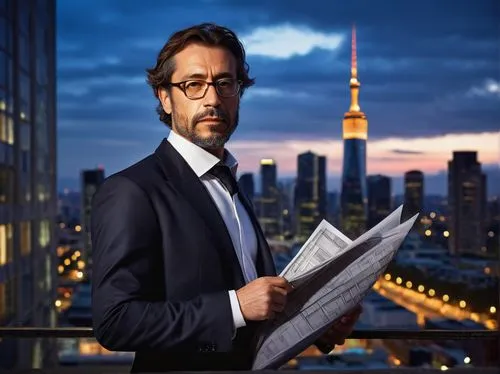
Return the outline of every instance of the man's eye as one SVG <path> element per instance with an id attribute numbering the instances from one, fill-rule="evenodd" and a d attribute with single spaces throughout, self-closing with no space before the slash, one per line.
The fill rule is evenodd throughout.
<path id="1" fill-rule="evenodd" d="M 186 82 L 186 88 L 191 89 L 195 89 L 200 88 L 202 87 L 202 83 L 197 81 Z"/>

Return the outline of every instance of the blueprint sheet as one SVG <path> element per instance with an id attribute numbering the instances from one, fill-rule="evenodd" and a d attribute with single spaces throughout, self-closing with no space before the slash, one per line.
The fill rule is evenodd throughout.
<path id="1" fill-rule="evenodd" d="M 358 304 L 383 272 L 395 255 L 402 242 L 417 218 L 418 214 L 400 225 L 402 205 L 376 226 L 353 241 L 325 221 L 320 224 L 295 257 L 281 274 L 294 286 L 294 290 L 288 295 L 285 310 L 272 320 L 268 320 L 262 325 L 252 370 L 269 369 L 277 369 L 309 346 L 331 326 L 333 322 Z"/>

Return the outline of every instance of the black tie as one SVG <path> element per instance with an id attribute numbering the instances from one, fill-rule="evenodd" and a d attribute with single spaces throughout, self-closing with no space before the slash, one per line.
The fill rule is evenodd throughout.
<path id="1" fill-rule="evenodd" d="M 237 182 L 228 166 L 220 164 L 217 164 L 208 172 L 220 180 L 220 181 L 226 188 L 233 197 L 238 192 L 238 186 Z"/>

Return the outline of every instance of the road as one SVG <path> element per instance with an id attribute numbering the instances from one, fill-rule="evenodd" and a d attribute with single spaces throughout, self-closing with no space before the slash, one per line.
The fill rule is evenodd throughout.
<path id="1" fill-rule="evenodd" d="M 429 291 L 418 291 L 414 285 L 409 288 L 403 284 L 399 285 L 392 281 L 380 278 L 373 287 L 375 291 L 399 305 L 416 314 L 419 324 L 423 324 L 425 318 L 431 318 L 442 317 L 450 319 L 459 320 L 469 319 L 481 324 L 487 328 L 493 330 L 497 329 L 497 324 L 494 319 L 495 315 L 484 313 L 476 313 L 467 309 L 466 302 L 464 307 L 457 306 L 449 300 L 444 302 L 442 297 L 447 298 L 443 295 L 438 295 L 433 292 L 433 297 L 429 296 Z"/>

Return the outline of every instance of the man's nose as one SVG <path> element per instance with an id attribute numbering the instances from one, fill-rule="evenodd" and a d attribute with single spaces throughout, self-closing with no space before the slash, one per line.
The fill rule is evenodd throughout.
<path id="1" fill-rule="evenodd" d="M 216 107 L 220 105 L 221 101 L 219 96 L 214 85 L 209 85 L 205 96 L 204 99 L 204 105 L 207 106 L 211 106 Z"/>

